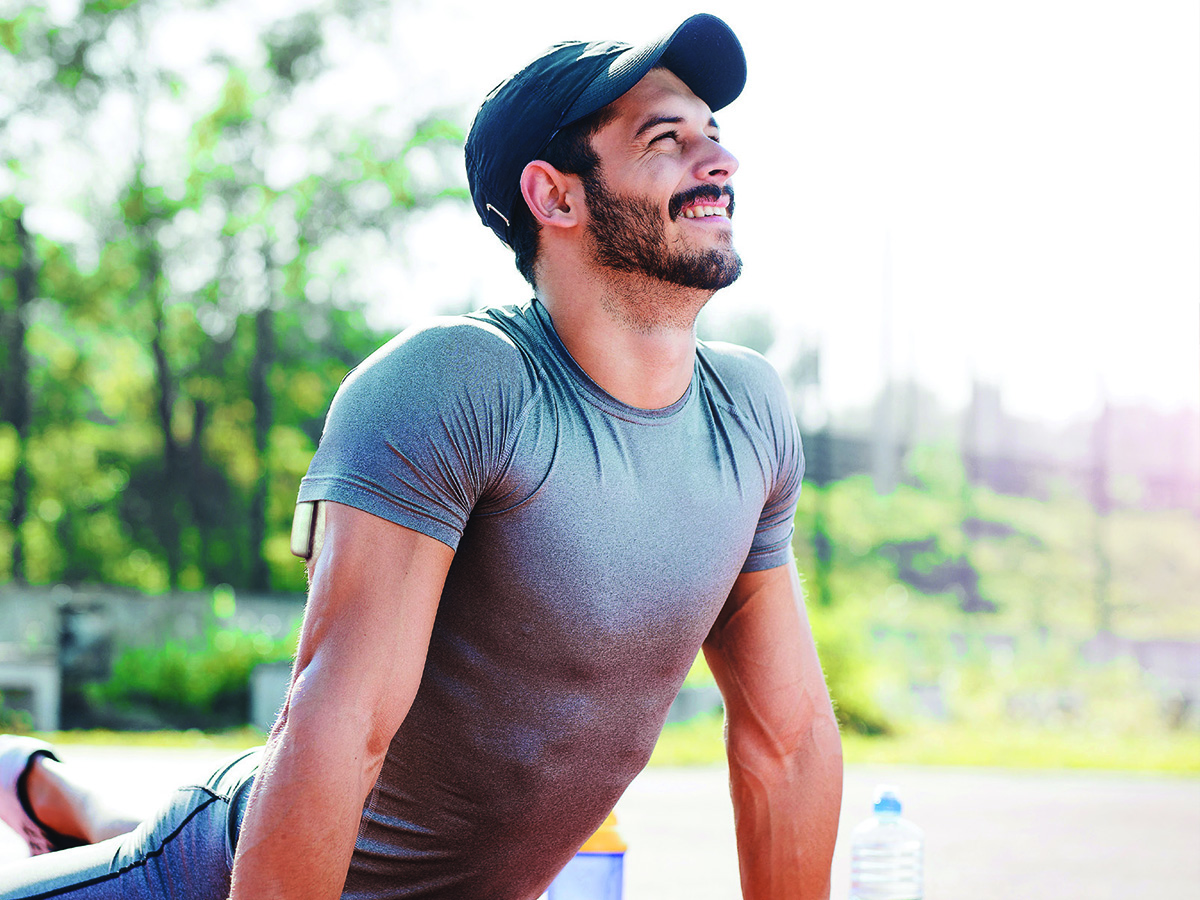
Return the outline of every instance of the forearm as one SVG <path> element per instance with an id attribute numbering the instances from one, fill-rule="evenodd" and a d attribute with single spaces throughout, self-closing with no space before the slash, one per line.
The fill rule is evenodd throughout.
<path id="1" fill-rule="evenodd" d="M 830 889 L 830 872 L 840 813 L 842 782 L 841 739 L 805 611 L 796 568 L 788 564 L 739 576 L 704 645 L 705 655 L 725 701 L 727 746 L 742 885 L 744 900 L 828 900 Z"/>
<path id="2" fill-rule="evenodd" d="M 837 834 L 842 788 L 842 758 L 840 737 L 833 717 L 821 715 L 813 719 L 808 737 L 787 753 L 776 747 L 740 747 L 733 741 L 730 745 L 730 773 L 743 896 L 747 900 L 822 900 L 829 897 L 831 865 Z"/>
<path id="3" fill-rule="evenodd" d="M 369 729 L 356 721 L 352 709 L 323 715 L 300 704 L 288 709 L 269 740 L 240 833 L 233 872 L 231 900 L 264 900 L 303 897 L 319 900 L 340 897 L 355 844 L 363 803 L 377 777 L 383 755 L 368 746 Z"/>

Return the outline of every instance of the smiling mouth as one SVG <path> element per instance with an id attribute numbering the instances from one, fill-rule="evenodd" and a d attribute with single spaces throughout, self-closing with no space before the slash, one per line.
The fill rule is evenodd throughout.
<path id="1" fill-rule="evenodd" d="M 669 206 L 669 214 L 672 220 L 682 217 L 689 219 L 728 219 L 732 217 L 734 205 L 734 192 L 728 185 L 718 186 L 709 184 L 697 186 L 673 197 Z"/>

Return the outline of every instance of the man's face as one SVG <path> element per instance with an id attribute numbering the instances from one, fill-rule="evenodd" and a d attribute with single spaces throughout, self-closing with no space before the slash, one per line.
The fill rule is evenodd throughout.
<path id="1" fill-rule="evenodd" d="M 714 291 L 732 284 L 741 272 L 741 261 L 732 244 L 730 220 L 734 207 L 732 190 L 727 183 L 738 163 L 719 143 L 719 131 L 708 107 L 668 70 L 654 69 L 613 105 L 616 116 L 593 136 L 592 145 L 601 162 L 597 173 L 583 178 L 594 257 L 603 266 L 622 273 L 639 273 L 682 287 Z"/>

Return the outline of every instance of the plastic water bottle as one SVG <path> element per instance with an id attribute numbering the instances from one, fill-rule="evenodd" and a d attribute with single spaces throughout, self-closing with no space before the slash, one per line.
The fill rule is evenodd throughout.
<path id="1" fill-rule="evenodd" d="M 893 787 L 881 786 L 877 790 L 873 816 L 857 826 L 851 835 L 851 900 L 920 900 L 923 896 L 923 832 L 916 825 L 901 817 L 902 806 Z"/>
<path id="2" fill-rule="evenodd" d="M 626 845 L 617 831 L 615 814 L 610 813 L 606 820 L 552 882 L 545 897 L 549 900 L 623 900 L 623 864 Z"/>

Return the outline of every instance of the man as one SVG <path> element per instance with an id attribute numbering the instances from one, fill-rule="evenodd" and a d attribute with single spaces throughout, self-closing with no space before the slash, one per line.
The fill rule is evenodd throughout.
<path id="1" fill-rule="evenodd" d="M 723 21 L 698 15 L 647 47 L 597 43 L 559 45 L 492 92 L 476 116 L 465 148 L 472 195 L 482 220 L 512 247 L 537 299 L 409 329 L 350 374 L 331 406 L 321 444 L 300 490 L 295 549 L 309 559 L 310 595 L 289 697 L 257 766 L 247 805 L 244 775 L 209 788 L 229 809 L 233 899 L 288 897 L 536 898 L 602 820 L 649 757 L 670 703 L 701 646 L 725 698 L 728 751 L 744 897 L 827 898 L 841 791 L 840 741 L 804 611 L 789 542 L 802 468 L 801 446 L 778 378 L 761 357 L 739 348 L 696 342 L 694 317 L 741 269 L 731 238 L 735 158 L 723 147 L 714 113 L 738 96 L 746 79 L 742 48 Z"/>

